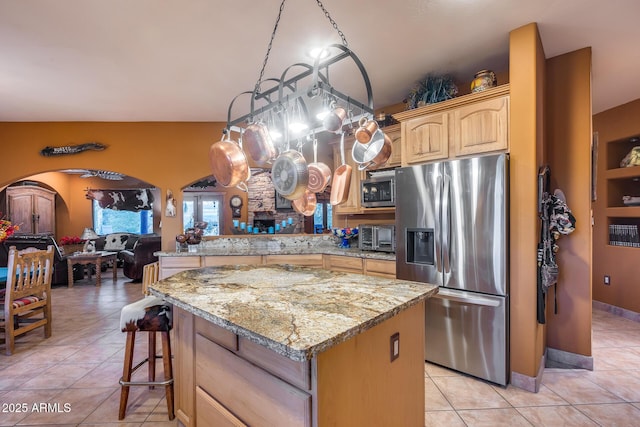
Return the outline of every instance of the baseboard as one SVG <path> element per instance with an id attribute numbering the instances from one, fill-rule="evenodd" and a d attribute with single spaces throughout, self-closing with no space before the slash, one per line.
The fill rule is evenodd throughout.
<path id="1" fill-rule="evenodd" d="M 522 389 L 531 392 L 536 393 L 539 391 L 544 371 L 546 359 L 546 353 L 542 355 L 540 366 L 536 377 L 531 377 L 517 372 L 511 371 L 511 385 Z"/>
<path id="2" fill-rule="evenodd" d="M 640 322 L 640 313 L 635 312 L 630 310 L 619 307 L 602 302 L 593 300 L 592 305 L 593 308 L 602 310 L 621 317 L 637 322 Z"/>
<path id="3" fill-rule="evenodd" d="M 573 369 L 584 369 L 593 371 L 594 367 L 594 360 L 592 356 L 587 356 L 551 348 L 547 348 L 547 357 L 545 367 L 550 368 Z"/>

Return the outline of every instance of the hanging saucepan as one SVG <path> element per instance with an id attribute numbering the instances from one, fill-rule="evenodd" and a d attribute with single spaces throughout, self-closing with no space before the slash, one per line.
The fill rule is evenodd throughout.
<path id="1" fill-rule="evenodd" d="M 308 189 L 313 193 L 320 193 L 324 191 L 331 179 L 331 169 L 324 163 L 317 161 L 317 141 L 314 137 L 313 145 L 314 162 L 308 165 L 309 178 L 308 181 Z"/>
<path id="2" fill-rule="evenodd" d="M 271 171 L 273 184 L 277 192 L 285 198 L 289 200 L 294 200 L 302 196 L 307 188 L 309 175 L 306 161 L 300 152 L 293 150 L 288 150 L 278 156 L 273 163 Z"/>
<path id="3" fill-rule="evenodd" d="M 366 117 L 362 117 L 359 122 L 359 128 L 355 132 L 355 137 L 358 142 L 362 144 L 365 144 L 370 142 L 373 136 L 378 129 L 378 123 L 373 120 L 367 120 Z"/>
<path id="4" fill-rule="evenodd" d="M 250 157 L 259 165 L 271 162 L 277 157 L 277 151 L 273 142 L 268 127 L 261 121 L 249 124 L 245 130 L 243 137 L 243 144 Z"/>
<path id="5" fill-rule="evenodd" d="M 344 131 L 341 135 L 340 145 L 341 165 L 335 169 L 333 179 L 330 198 L 330 205 L 340 205 L 348 200 L 351 181 L 352 167 L 346 164 L 345 165 L 344 144 Z"/>
<path id="6" fill-rule="evenodd" d="M 332 132 L 337 132 L 341 130 L 344 121 L 347 116 L 347 110 L 341 106 L 337 106 L 335 102 L 332 102 L 331 107 L 331 111 L 324 117 L 323 121 L 323 125 L 326 130 Z"/>
<path id="7" fill-rule="evenodd" d="M 302 196 L 292 201 L 292 204 L 295 211 L 305 216 L 310 216 L 314 215 L 316 209 L 317 201 L 315 193 L 307 189 Z"/>
<path id="8" fill-rule="evenodd" d="M 375 131 L 370 142 L 366 144 L 354 143 L 352 150 L 352 156 L 354 161 L 359 164 L 358 169 L 363 170 L 372 166 L 379 166 L 387 162 L 391 154 L 392 148 L 392 144 L 391 139 L 381 130 L 379 129 Z"/>
<path id="9" fill-rule="evenodd" d="M 210 147 L 209 156 L 210 163 L 214 177 L 218 183 L 225 187 L 236 187 L 246 192 L 248 189 L 246 183 L 250 177 L 250 170 L 247 159 L 240 143 L 237 144 L 230 140 L 229 131 L 225 128 L 223 139 L 215 143 Z"/>

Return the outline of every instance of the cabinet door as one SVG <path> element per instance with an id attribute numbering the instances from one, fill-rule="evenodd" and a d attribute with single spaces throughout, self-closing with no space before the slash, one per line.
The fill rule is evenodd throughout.
<path id="1" fill-rule="evenodd" d="M 387 260 L 365 259 L 365 275 L 375 276 L 396 279 L 396 261 Z"/>
<path id="2" fill-rule="evenodd" d="M 358 170 L 358 164 L 353 160 L 351 152 L 355 141 L 354 137 L 345 138 L 345 163 L 350 166 L 352 169 L 348 199 L 342 204 L 333 206 L 333 212 L 336 214 L 345 214 L 360 213 L 360 184 L 362 177 L 362 171 Z M 341 164 L 341 159 L 339 143 L 334 145 L 333 153 L 334 155 L 334 172 Z"/>
<path id="3" fill-rule="evenodd" d="M 337 271 L 362 274 L 363 272 L 363 261 L 360 257 L 355 257 L 335 255 L 325 255 L 324 259 L 325 265 L 325 269 L 333 271 Z"/>
<path id="4" fill-rule="evenodd" d="M 460 156 L 504 150 L 508 150 L 509 96 L 500 97 L 477 102 L 466 106 L 459 107 L 452 112 L 453 120 L 455 155 Z"/>
<path id="5" fill-rule="evenodd" d="M 8 213 L 7 211 L 8 217 L 14 224 L 19 224 L 20 229 L 17 233 L 24 234 L 34 234 L 35 232 L 33 217 L 34 213 L 33 211 L 32 194 L 17 192 L 10 192 L 8 189 L 7 194 L 8 201 L 7 205 Z"/>
<path id="6" fill-rule="evenodd" d="M 160 263 L 160 275 L 159 279 L 163 279 L 182 271 L 201 267 L 201 257 L 196 255 L 192 256 L 163 256 L 159 257 Z"/>
<path id="7" fill-rule="evenodd" d="M 447 112 L 441 112 L 411 119 L 401 124 L 401 150 L 402 164 L 406 165 L 420 163 L 427 161 L 447 158 L 449 155 L 449 117 Z"/>
<path id="8" fill-rule="evenodd" d="M 194 382 L 194 316 L 190 313 L 184 310 L 174 306 L 173 310 L 174 334 L 173 352 L 174 354 L 174 368 L 175 378 L 174 382 L 175 394 L 175 413 L 178 420 L 186 427 L 190 427 L 195 425 L 194 418 L 195 407 L 194 396 L 195 383 Z"/>
<path id="9" fill-rule="evenodd" d="M 33 199 L 35 216 L 34 220 L 35 224 L 35 234 L 53 234 L 55 230 L 55 200 L 53 195 L 45 193 L 37 192 L 33 194 Z"/>
<path id="10" fill-rule="evenodd" d="M 286 264 L 306 266 L 310 266 L 323 267 L 323 254 L 306 254 L 304 255 L 266 255 L 265 260 L 265 264 L 269 265 L 276 264 Z"/>

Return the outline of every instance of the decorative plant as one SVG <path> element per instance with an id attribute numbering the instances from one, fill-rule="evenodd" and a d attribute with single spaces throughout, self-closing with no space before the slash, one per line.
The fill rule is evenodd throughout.
<path id="1" fill-rule="evenodd" d="M 1 242 L 5 240 L 12 235 L 17 231 L 19 230 L 19 226 L 13 224 L 8 220 L 3 217 L 0 221 L 0 242 Z"/>
<path id="2" fill-rule="evenodd" d="M 428 104 L 430 104 L 454 98 L 458 93 L 458 89 L 450 75 L 437 75 L 429 74 L 412 89 L 407 99 L 407 109 L 413 109 Z"/>

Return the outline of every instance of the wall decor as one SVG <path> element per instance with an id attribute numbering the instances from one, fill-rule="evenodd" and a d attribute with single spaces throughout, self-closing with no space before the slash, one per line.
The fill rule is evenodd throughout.
<path id="1" fill-rule="evenodd" d="M 58 147 L 54 147 L 48 146 L 41 150 L 40 154 L 46 157 L 75 154 L 90 150 L 97 151 L 101 151 L 107 148 L 107 146 L 101 143 L 95 142 L 89 142 L 83 144 L 75 145 L 71 145 Z"/>
<path id="2" fill-rule="evenodd" d="M 165 216 L 170 217 L 175 217 L 177 211 L 175 198 L 174 198 L 172 190 L 168 189 L 167 188 L 166 195 L 166 199 Z"/>
<path id="3" fill-rule="evenodd" d="M 96 200 L 101 208 L 105 209 L 122 210 L 137 212 L 141 210 L 151 210 L 154 199 L 153 195 L 150 189 L 115 190 L 101 189 L 88 189 L 86 195 L 86 199 Z"/>

